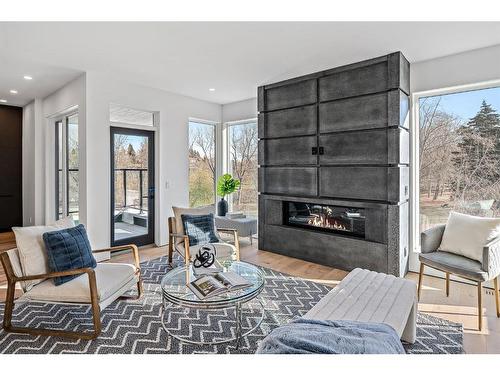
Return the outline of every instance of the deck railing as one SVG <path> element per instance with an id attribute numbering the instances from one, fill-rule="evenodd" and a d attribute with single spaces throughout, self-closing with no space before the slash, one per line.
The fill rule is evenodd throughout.
<path id="1" fill-rule="evenodd" d="M 141 213 L 145 211 L 146 213 L 148 210 L 148 201 L 147 203 L 148 195 L 148 191 L 144 189 L 144 179 L 148 174 L 148 168 L 115 168 L 115 206 L 116 208 L 120 207 L 121 209 L 132 208 L 138 209 Z M 131 179 L 129 177 L 134 173 L 138 173 L 139 179 L 139 200 L 138 205 L 134 202 L 127 204 L 127 188 L 130 183 Z M 116 189 L 117 179 L 116 177 L 118 172 L 122 172 L 122 179 L 123 193 L 122 204 L 116 201 Z"/>

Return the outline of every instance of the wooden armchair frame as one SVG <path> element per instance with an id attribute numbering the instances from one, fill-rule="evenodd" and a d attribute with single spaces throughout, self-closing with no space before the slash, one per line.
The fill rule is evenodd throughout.
<path id="1" fill-rule="evenodd" d="M 95 271 L 91 268 L 84 268 L 59 272 L 53 272 L 44 274 L 25 276 L 20 277 L 15 275 L 13 269 L 11 261 L 7 252 L 0 253 L 0 259 L 6 275 L 7 281 L 7 292 L 5 302 L 5 306 L 3 324 L 3 328 L 6 332 L 19 333 L 25 333 L 34 335 L 57 336 L 68 338 L 84 339 L 88 340 L 97 338 L 101 332 L 100 308 L 99 303 Z M 11 322 L 12 314 L 15 304 L 15 286 L 17 282 L 52 278 L 71 275 L 78 275 L 86 273 L 88 276 L 91 303 L 66 303 L 69 305 L 79 305 L 90 304 L 92 308 L 93 320 L 93 331 L 89 332 L 82 332 L 47 329 L 23 327 L 14 327 Z M 107 252 L 113 253 L 113 252 L 131 249 L 134 257 L 135 273 L 138 277 L 137 286 L 138 290 L 137 296 L 120 296 L 119 299 L 137 299 L 141 297 L 143 293 L 142 277 L 140 271 L 140 262 L 137 245 L 127 245 L 112 247 L 93 251 L 93 254 Z"/>
<path id="2" fill-rule="evenodd" d="M 189 242 L 189 238 L 187 235 L 180 233 L 174 233 L 175 221 L 175 217 L 169 217 L 168 220 L 169 240 L 168 245 L 168 261 L 171 265 L 174 248 L 184 259 L 186 265 L 189 265 L 191 257 L 190 250 Z M 236 258 L 239 262 L 240 258 L 240 253 L 239 238 L 237 230 L 228 228 L 217 228 L 218 232 L 222 233 L 233 234 L 234 244 L 236 248 Z M 184 244 L 184 255 L 179 251 L 175 245 L 175 239 L 182 239 Z"/>

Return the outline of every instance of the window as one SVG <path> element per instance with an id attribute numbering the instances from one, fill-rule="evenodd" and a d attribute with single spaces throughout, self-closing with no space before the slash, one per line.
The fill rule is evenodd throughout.
<path id="1" fill-rule="evenodd" d="M 417 176 L 419 188 L 417 188 L 419 207 L 419 228 L 414 229 L 422 231 L 439 224 L 446 223 L 448 215 L 451 210 L 484 217 L 500 216 L 500 114 L 500 87 L 430 96 L 419 96 L 416 108 L 418 112 L 418 155 Z"/>
<path id="2" fill-rule="evenodd" d="M 216 127 L 214 123 L 194 121 L 189 121 L 189 201 L 190 207 L 196 207 L 215 203 L 215 192 L 216 172 L 215 133 Z"/>
<path id="3" fill-rule="evenodd" d="M 228 149 L 227 153 L 228 159 L 228 169 L 230 174 L 241 181 L 240 189 L 229 197 L 230 209 L 233 211 L 240 211 L 247 215 L 257 216 L 258 207 L 258 146 L 257 123 L 254 121 L 229 124 L 228 129 Z"/>
<path id="4" fill-rule="evenodd" d="M 71 114 L 57 121 L 55 129 L 56 131 L 56 182 L 56 219 L 71 215 L 75 222 L 79 222 L 79 161 L 78 138 L 78 114 Z"/>

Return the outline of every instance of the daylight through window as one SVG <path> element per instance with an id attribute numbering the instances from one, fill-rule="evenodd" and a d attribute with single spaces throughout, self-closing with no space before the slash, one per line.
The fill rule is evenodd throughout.
<path id="1" fill-rule="evenodd" d="M 500 108 L 500 87 L 442 95 L 419 98 L 419 175 L 420 231 L 424 230 L 439 224 L 446 223 L 450 210 L 486 217 L 500 217 L 500 116 L 498 112 Z"/>

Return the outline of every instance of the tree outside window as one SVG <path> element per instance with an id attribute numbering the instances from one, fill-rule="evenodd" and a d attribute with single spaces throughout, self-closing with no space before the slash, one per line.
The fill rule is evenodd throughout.
<path id="1" fill-rule="evenodd" d="M 230 196 L 232 207 L 232 211 L 240 211 L 248 215 L 256 216 L 258 211 L 258 142 L 257 125 L 254 121 L 247 123 L 235 124 L 229 126 L 229 163 L 230 173 L 236 178 L 240 180 L 240 186 L 239 190 Z"/>
<path id="2" fill-rule="evenodd" d="M 215 151 L 215 125 L 190 121 L 189 124 L 189 201 L 190 207 L 195 207 L 213 204 L 215 203 L 216 162 Z"/>
<path id="3" fill-rule="evenodd" d="M 420 191 L 420 229 L 424 230 L 438 224 L 446 223 L 448 215 L 451 210 L 474 215 L 487 217 L 500 216 L 500 116 L 498 112 L 500 105 L 500 88 L 488 89 L 421 98 L 419 102 L 419 155 Z"/>

